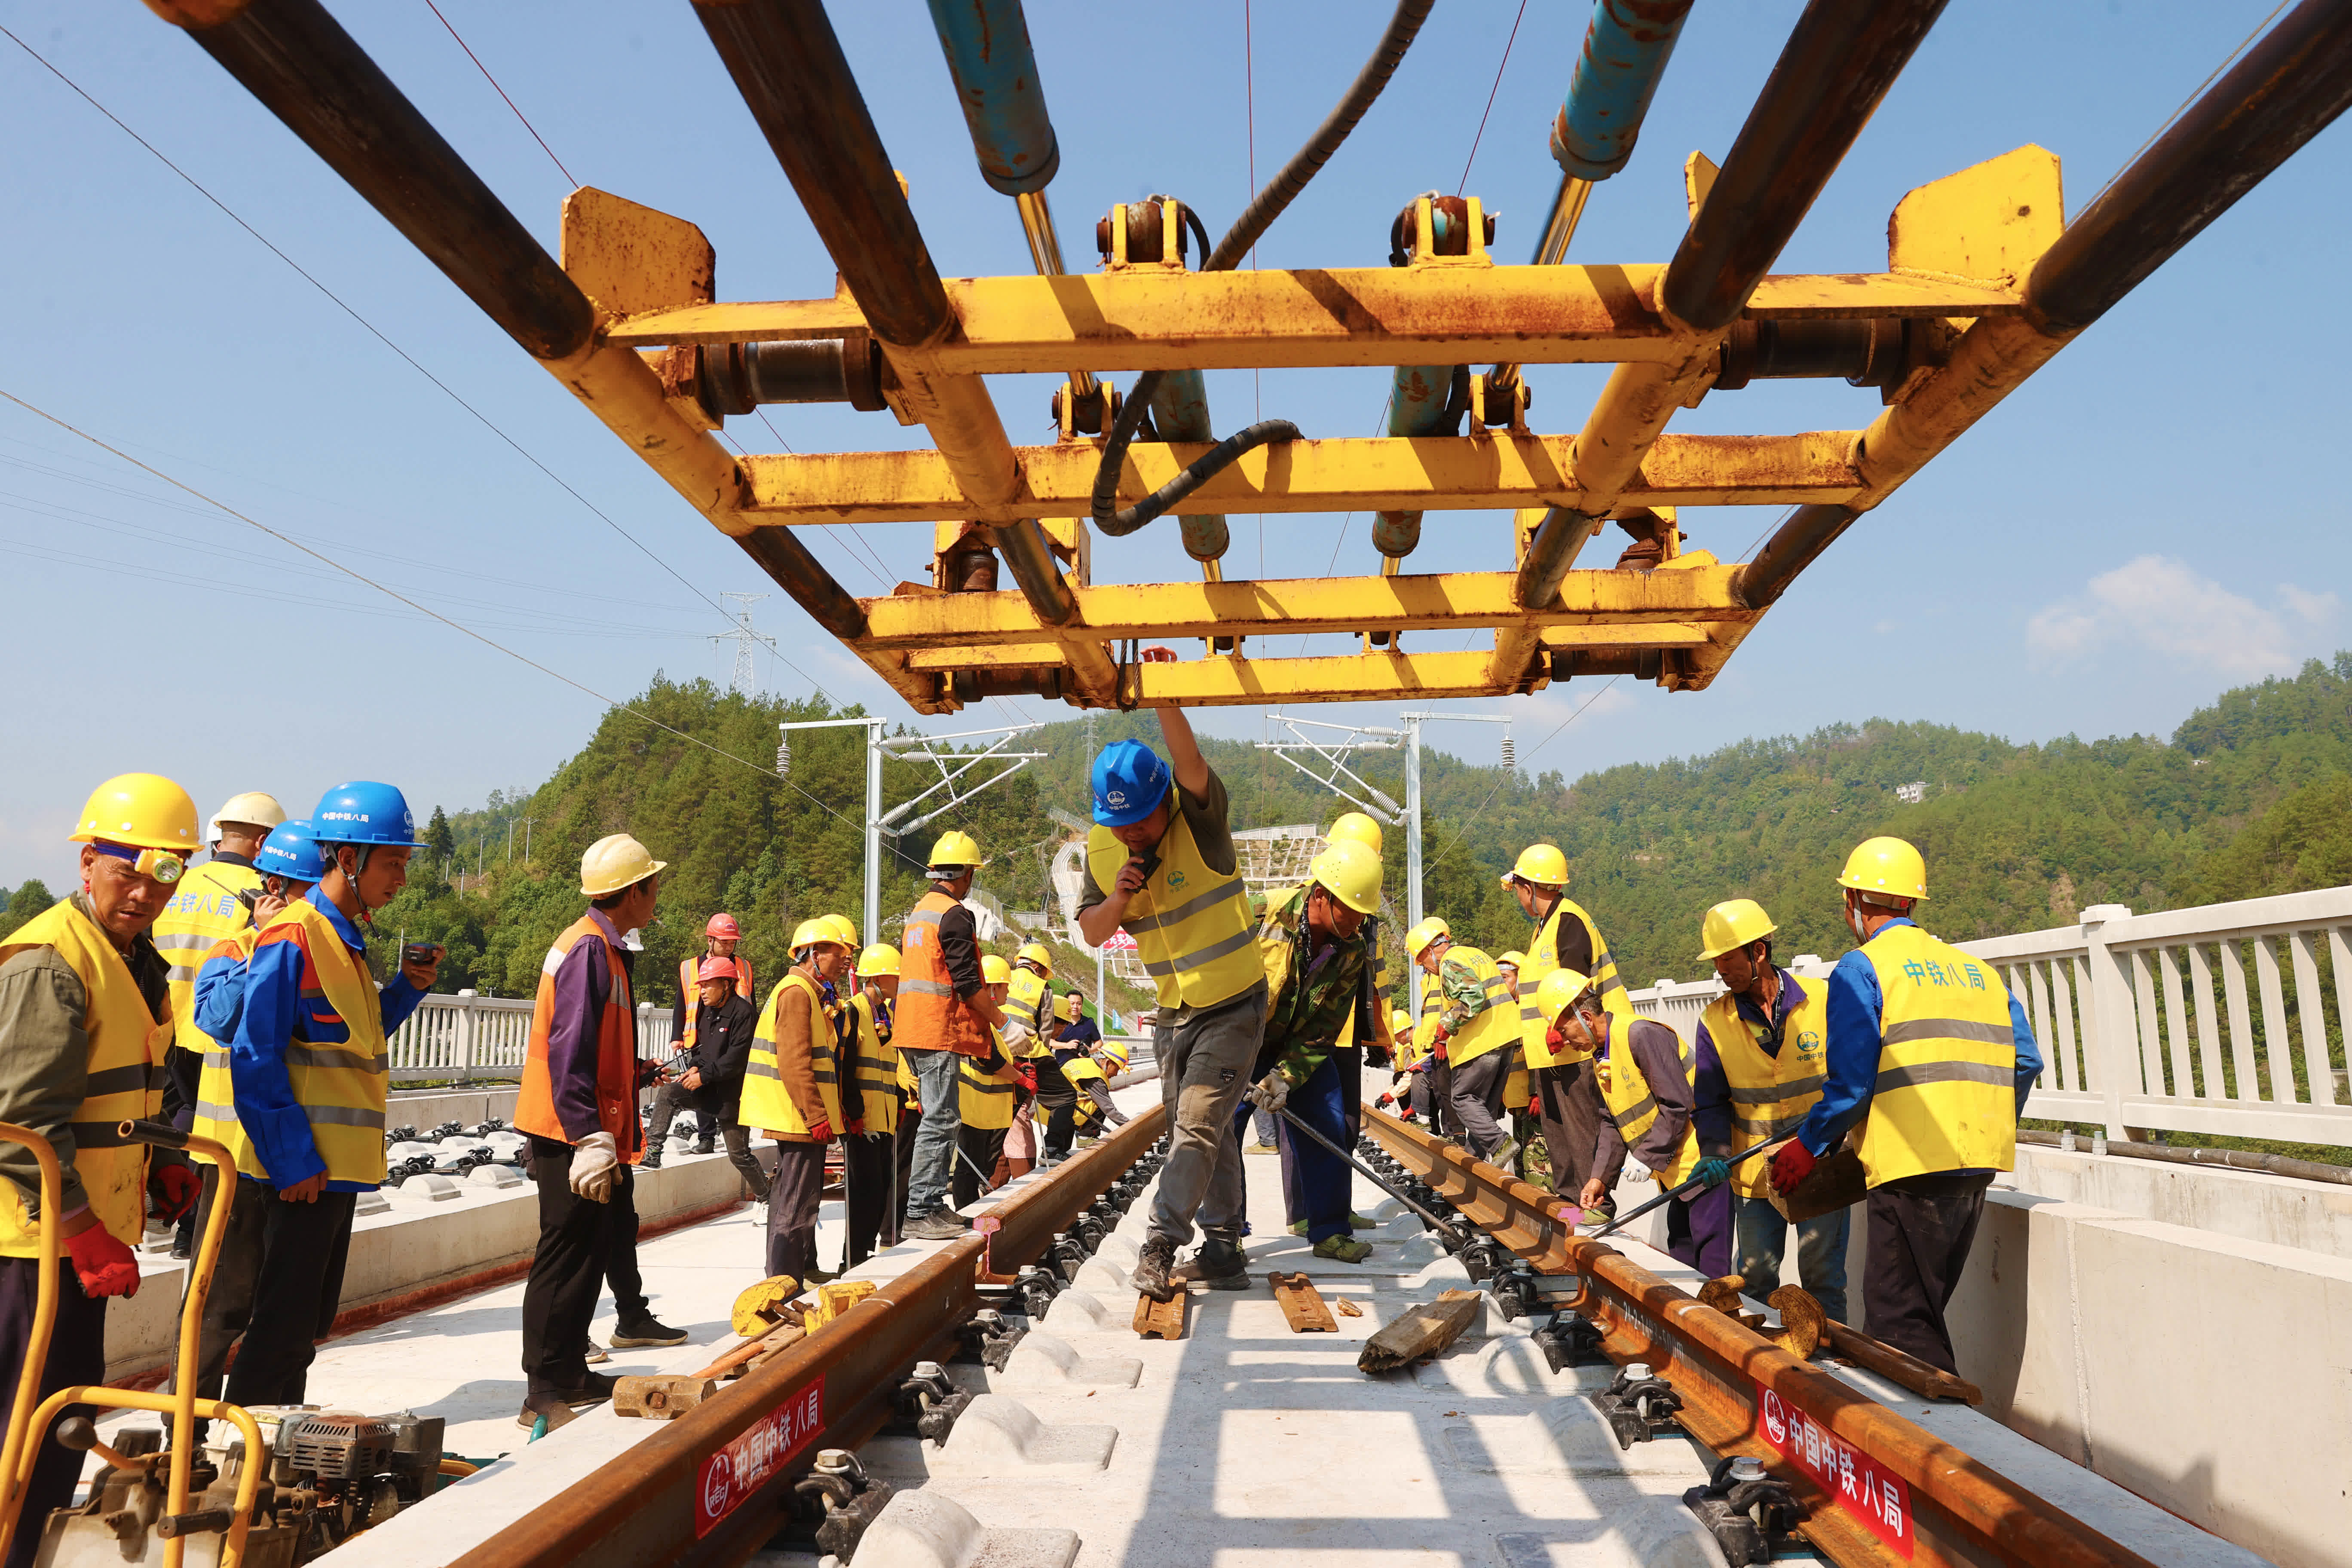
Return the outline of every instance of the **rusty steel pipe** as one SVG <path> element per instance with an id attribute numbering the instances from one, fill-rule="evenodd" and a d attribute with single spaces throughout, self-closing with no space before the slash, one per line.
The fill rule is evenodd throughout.
<path id="1" fill-rule="evenodd" d="M 1527 553 L 1519 564 L 1515 591 L 1519 604 L 1528 608 L 1549 608 L 1584 545 L 1596 536 L 1607 520 L 1555 505 L 1548 510 L 1528 542 Z"/>
<path id="2" fill-rule="evenodd" d="M 1768 271 L 1943 8 L 1947 0 L 1811 0 L 1795 27 L 1666 272 L 1658 302 L 1675 321 L 1701 331 L 1720 331 L 1738 317 L 1758 282 Z"/>
<path id="3" fill-rule="evenodd" d="M 1776 530 L 1754 559 L 1740 567 L 1731 584 L 1735 597 L 1750 609 L 1762 610 L 1777 601 L 1791 582 L 1862 514 L 1846 505 L 1815 504 L 1801 507 Z"/>
<path id="4" fill-rule="evenodd" d="M 1979 1563 L 1987 1558 L 2028 1568 L 2153 1568 L 2145 1560 L 1949 1444 L 1594 1240 L 1576 1235 L 1559 1199 L 1368 1105 L 1364 1127 L 1436 1191 L 1541 1273 L 1580 1275 L 1583 1286 L 1574 1309 L 1601 1327 L 1612 1359 L 1651 1363 L 1684 1398 L 1683 1425 L 1717 1453 L 1759 1456 L 1809 1506 L 1805 1531 L 1838 1563 Z M 1916 1551 L 1899 1557 L 1833 1504 L 1805 1473 L 1780 1468 L 1786 1463 L 1760 1433 L 1760 1389 L 1875 1461 L 1909 1489 Z"/>

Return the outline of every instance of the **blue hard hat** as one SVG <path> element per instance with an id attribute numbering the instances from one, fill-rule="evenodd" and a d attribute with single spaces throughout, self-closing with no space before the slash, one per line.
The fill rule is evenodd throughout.
<path id="1" fill-rule="evenodd" d="M 308 820 L 289 819 L 272 830 L 254 858 L 255 868 L 265 875 L 277 875 L 304 883 L 316 884 L 323 876 L 325 863 Z"/>
<path id="2" fill-rule="evenodd" d="M 1166 763 L 1149 747 L 1135 740 L 1122 740 L 1107 746 L 1096 758 L 1092 777 L 1094 821 L 1111 827 L 1131 825 L 1152 814 L 1168 794 L 1171 775 Z"/>
<path id="3" fill-rule="evenodd" d="M 383 783 L 360 781 L 341 784 L 325 793 L 311 818 L 313 835 L 319 843 L 422 847 L 422 842 L 415 836 L 414 818 L 400 790 Z"/>

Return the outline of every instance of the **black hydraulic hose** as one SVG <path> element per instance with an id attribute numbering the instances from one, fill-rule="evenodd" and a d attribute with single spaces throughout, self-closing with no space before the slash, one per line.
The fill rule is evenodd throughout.
<path id="1" fill-rule="evenodd" d="M 1232 269 L 1337 151 L 1388 84 L 1436 0 L 1400 0 L 1386 30 L 1349 89 L 1309 140 L 1256 196 L 1202 267 L 1203 273 Z M 1262 420 L 1224 439 L 1156 492 L 1124 510 L 1117 505 L 1118 479 L 1126 451 L 1141 423 L 1162 373 L 1149 370 L 1139 376 L 1106 440 L 1091 499 L 1091 517 L 1098 531 L 1114 538 L 1132 534 L 1162 514 L 1250 449 L 1272 442 L 1299 439 L 1298 427 L 1286 420 Z M 1197 229 L 1205 247 L 1205 228 Z"/>

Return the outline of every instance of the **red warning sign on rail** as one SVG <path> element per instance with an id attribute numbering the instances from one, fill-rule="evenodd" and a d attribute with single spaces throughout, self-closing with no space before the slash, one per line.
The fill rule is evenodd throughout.
<path id="1" fill-rule="evenodd" d="M 701 1539 L 781 1471 L 823 1428 L 823 1383 L 822 1378 L 792 1393 L 782 1404 L 703 1461 L 698 1472 L 696 1500 L 696 1537 Z"/>
<path id="2" fill-rule="evenodd" d="M 1775 1449 L 1807 1473 L 1847 1512 L 1907 1560 L 1913 1553 L 1911 1509 L 1907 1485 L 1760 1382 L 1756 1384 L 1760 1432 Z"/>

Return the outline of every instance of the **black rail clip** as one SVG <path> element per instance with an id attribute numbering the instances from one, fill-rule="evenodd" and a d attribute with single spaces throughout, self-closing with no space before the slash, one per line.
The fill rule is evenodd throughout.
<path id="1" fill-rule="evenodd" d="M 1607 1390 L 1591 1397 L 1607 1419 L 1622 1449 L 1628 1449 L 1635 1443 L 1649 1440 L 1662 1425 L 1671 1430 L 1672 1416 L 1684 1406 L 1680 1397 L 1664 1380 L 1656 1376 L 1646 1363 L 1628 1363 Z"/>
<path id="2" fill-rule="evenodd" d="M 811 1472 L 793 1483 L 799 1509 L 804 1519 L 814 1509 L 823 1510 L 814 1533 L 818 1551 L 845 1563 L 851 1559 L 863 1534 L 895 1494 L 888 1484 L 867 1476 L 854 1453 L 842 1449 L 821 1450 Z"/>
<path id="3" fill-rule="evenodd" d="M 1601 1350 L 1602 1335 L 1599 1327 L 1573 1311 L 1558 1310 L 1545 1326 L 1536 1331 L 1532 1336 L 1554 1373 L 1573 1366 L 1593 1363 L 1604 1359 Z"/>
<path id="4" fill-rule="evenodd" d="M 1715 1468 L 1708 1485 L 1688 1489 L 1682 1500 L 1715 1539 L 1731 1568 L 1770 1563 L 1802 1521 L 1802 1511 L 1787 1485 L 1767 1475 L 1761 1460 L 1747 1455 L 1724 1458 Z"/>

